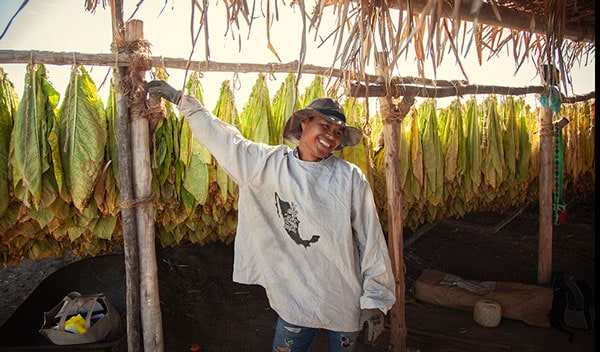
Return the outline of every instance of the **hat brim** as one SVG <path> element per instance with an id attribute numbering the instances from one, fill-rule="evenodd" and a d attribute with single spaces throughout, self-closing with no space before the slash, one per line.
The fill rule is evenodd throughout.
<path id="1" fill-rule="evenodd" d="M 298 146 L 302 132 L 300 125 L 300 122 L 305 119 L 314 116 L 321 116 L 333 124 L 340 126 L 344 126 L 345 130 L 341 140 L 340 145 L 335 149 L 338 150 L 348 146 L 354 146 L 358 144 L 363 136 L 362 130 L 349 125 L 335 117 L 324 114 L 312 108 L 304 108 L 293 113 L 284 126 L 283 136 L 285 140 Z"/>

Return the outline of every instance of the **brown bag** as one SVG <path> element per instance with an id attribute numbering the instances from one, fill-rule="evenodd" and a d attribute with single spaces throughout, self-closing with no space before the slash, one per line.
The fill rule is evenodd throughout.
<path id="1" fill-rule="evenodd" d="M 99 342 L 104 340 L 108 341 L 117 338 L 123 334 L 122 322 L 118 312 L 110 303 L 107 297 L 103 294 L 92 294 L 82 295 L 78 292 L 74 291 L 65 296 L 63 300 L 48 312 L 44 312 L 44 322 L 39 332 L 54 344 L 63 345 L 83 344 Z M 76 332 L 66 329 L 67 322 L 74 317 L 79 318 L 83 318 L 85 325 L 85 332 Z M 83 324 L 82 320 L 78 321 Z"/>

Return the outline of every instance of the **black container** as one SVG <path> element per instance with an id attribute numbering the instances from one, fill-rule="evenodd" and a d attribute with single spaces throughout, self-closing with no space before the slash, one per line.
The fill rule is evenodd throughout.
<path id="1" fill-rule="evenodd" d="M 104 293 L 111 303 L 119 313 L 125 327 L 126 290 L 124 258 L 123 254 L 110 254 L 84 259 L 67 265 L 57 270 L 42 281 L 0 328 L 0 351 L 111 351 L 117 346 L 123 344 L 126 338 L 126 334 L 110 341 L 103 341 L 96 343 L 73 345 L 56 345 L 47 340 L 38 332 L 44 321 L 44 313 L 50 310 L 68 294 L 74 290 L 82 294 Z"/>

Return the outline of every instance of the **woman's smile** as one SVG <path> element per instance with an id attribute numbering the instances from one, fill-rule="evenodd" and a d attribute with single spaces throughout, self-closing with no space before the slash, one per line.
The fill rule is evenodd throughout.
<path id="1" fill-rule="evenodd" d="M 345 128 L 332 123 L 319 115 L 314 117 L 305 119 L 301 122 L 302 132 L 299 145 L 298 146 L 300 158 L 305 161 L 319 161 L 326 157 L 340 145 Z"/>

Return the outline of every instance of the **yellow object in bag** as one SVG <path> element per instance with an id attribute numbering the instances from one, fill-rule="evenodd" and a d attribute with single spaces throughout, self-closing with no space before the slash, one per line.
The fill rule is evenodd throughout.
<path id="1" fill-rule="evenodd" d="M 86 323 L 81 314 L 78 314 L 74 316 L 65 321 L 65 331 L 68 331 L 77 334 L 82 334 L 86 333 L 86 327 L 85 325 Z"/>

